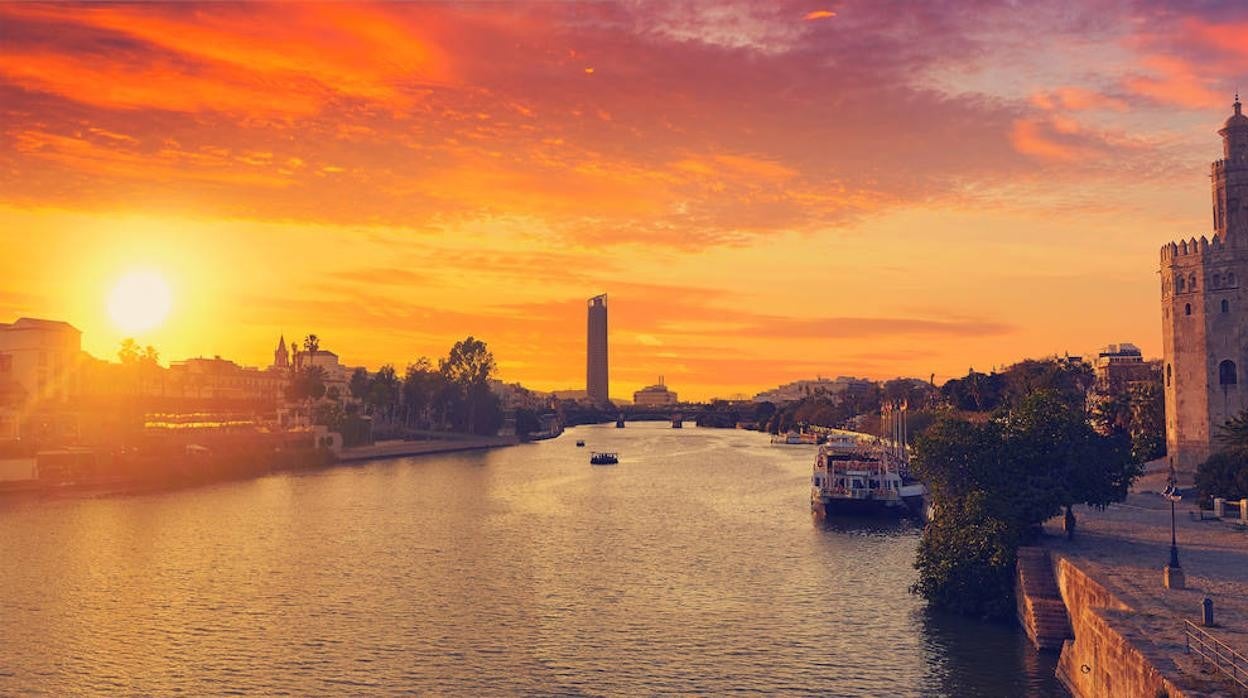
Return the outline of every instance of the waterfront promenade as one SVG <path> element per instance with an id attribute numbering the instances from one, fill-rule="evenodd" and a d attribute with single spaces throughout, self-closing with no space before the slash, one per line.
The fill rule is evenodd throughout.
<path id="1" fill-rule="evenodd" d="M 341 449 L 337 456 L 338 462 L 349 462 L 398 457 L 477 450 L 515 445 L 520 442 L 516 436 L 481 436 L 459 435 L 439 435 L 443 438 L 433 438 L 426 440 L 395 440 L 379 441 L 370 445 Z"/>
<path id="2" fill-rule="evenodd" d="M 1180 561 L 1186 575 L 1186 590 L 1164 589 L 1161 570 L 1168 560 L 1171 530 L 1169 501 L 1152 491 L 1154 484 L 1147 477 L 1125 501 L 1101 511 L 1085 507 L 1077 508 L 1078 526 L 1074 541 L 1065 540 L 1059 518 L 1046 523 L 1046 544 L 1056 560 L 1066 560 L 1100 585 L 1127 608 L 1105 611 L 1110 626 L 1151 662 L 1162 675 L 1187 695 L 1235 695 L 1216 673 L 1185 652 L 1184 620 L 1200 623 L 1201 601 L 1207 597 L 1214 601 L 1217 627 L 1207 629 L 1217 638 L 1248 657 L 1248 529 L 1237 524 L 1237 514 L 1228 510 L 1225 520 L 1201 520 L 1195 502 L 1188 499 L 1177 504 L 1177 533 Z"/>

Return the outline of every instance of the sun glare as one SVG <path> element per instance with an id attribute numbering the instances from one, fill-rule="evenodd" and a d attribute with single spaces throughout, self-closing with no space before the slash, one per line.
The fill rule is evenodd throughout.
<path id="1" fill-rule="evenodd" d="M 172 294 L 169 286 L 160 274 L 150 271 L 132 271 L 121 277 L 113 288 L 108 300 L 108 309 L 110 317 L 117 328 L 125 332 L 140 332 L 152 329 L 158 326 L 164 321 L 172 306 Z"/>

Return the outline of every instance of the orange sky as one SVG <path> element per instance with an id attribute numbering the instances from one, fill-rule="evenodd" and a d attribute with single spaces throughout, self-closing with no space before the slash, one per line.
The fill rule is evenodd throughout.
<path id="1" fill-rule="evenodd" d="M 1221 153 L 1216 134 L 1237 84 L 1248 85 L 1248 8 L 1238 2 L 1191 11 L 1145 0 L 1051 3 L 1022 12 L 994 2 L 871 2 L 713 3 L 338 4 L 0 5 L 0 322 L 23 314 L 67 320 L 83 330 L 86 350 L 111 357 L 122 335 L 105 310 L 109 290 L 129 270 L 155 270 L 172 285 L 173 309 L 166 323 L 136 338 L 171 359 L 218 354 L 251 365 L 268 363 L 277 336 L 316 333 L 349 364 L 401 366 L 471 333 L 486 340 L 500 362 L 500 377 L 542 389 L 584 387 L 584 298 L 610 294 L 612 394 L 622 396 L 662 375 L 685 398 L 748 393 L 814 374 L 944 378 L 1025 358 L 1132 340 L 1153 356 L 1160 351 L 1156 252 L 1163 242 L 1209 229 L 1207 164 Z"/>

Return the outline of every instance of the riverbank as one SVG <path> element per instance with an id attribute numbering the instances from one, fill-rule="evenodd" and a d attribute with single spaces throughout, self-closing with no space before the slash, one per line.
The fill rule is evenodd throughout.
<path id="1" fill-rule="evenodd" d="M 402 440 L 381 441 L 367 446 L 341 448 L 337 455 L 338 462 L 354 462 L 389 458 L 479 450 L 520 444 L 518 437 L 512 436 L 473 436 L 459 439 Z"/>
<path id="2" fill-rule="evenodd" d="M 1154 493 L 1135 492 L 1124 502 L 1100 511 L 1086 507 L 1077 509 L 1078 525 L 1074 541 L 1063 538 L 1060 519 L 1047 523 L 1045 546 L 1051 551 L 1054 572 L 1074 630 L 1074 639 L 1063 646 L 1058 675 L 1075 696 L 1130 695 L 1209 696 L 1234 695 L 1229 682 L 1185 650 L 1185 621 L 1200 623 L 1201 603 L 1206 597 L 1213 600 L 1217 627 L 1205 629 L 1218 639 L 1248 657 L 1248 530 L 1232 521 L 1201 519 L 1193 502 L 1178 503 L 1176 525 L 1180 561 L 1186 576 L 1186 589 L 1166 589 L 1161 570 L 1170 557 L 1170 503 Z"/>

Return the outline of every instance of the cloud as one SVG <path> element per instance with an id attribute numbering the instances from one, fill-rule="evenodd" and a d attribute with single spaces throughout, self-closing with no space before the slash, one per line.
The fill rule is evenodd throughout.
<path id="1" fill-rule="evenodd" d="M 824 10 L 817 10 L 806 13 L 803 18 L 806 21 L 817 21 L 834 17 L 838 14 L 834 11 Z"/>

